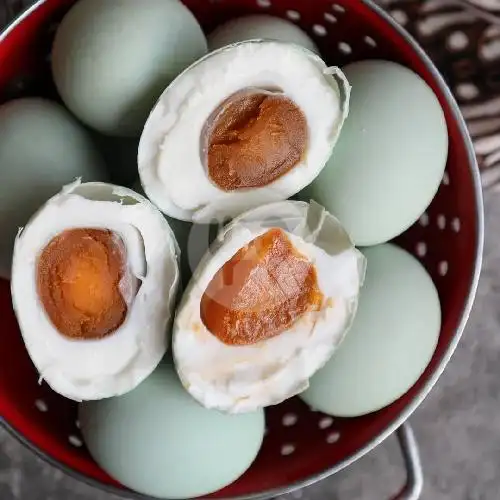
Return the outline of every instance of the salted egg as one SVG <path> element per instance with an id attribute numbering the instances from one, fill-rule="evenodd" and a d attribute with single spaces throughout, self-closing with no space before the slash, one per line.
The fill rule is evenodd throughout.
<path id="1" fill-rule="evenodd" d="M 205 223 L 238 215 L 247 210 L 263 204 L 286 199 L 310 183 L 320 172 L 330 155 L 348 111 L 350 86 L 339 68 L 330 68 L 315 54 L 305 48 L 283 42 L 266 40 L 242 42 L 212 52 L 182 73 L 163 93 L 148 119 L 139 143 L 138 160 L 139 174 L 146 195 L 166 214 L 175 218 L 200 223 Z"/>
<path id="2" fill-rule="evenodd" d="M 421 77 L 409 69 L 393 62 L 377 60 L 355 62 L 342 68 L 352 86 L 350 113 L 331 159 L 318 177 L 303 191 L 304 199 L 312 198 L 323 205 L 342 222 L 356 245 L 365 246 L 386 242 L 403 232 L 419 218 L 434 198 L 444 174 L 448 151 L 448 136 L 444 113 L 434 92 Z"/>
<path id="3" fill-rule="evenodd" d="M 46 99 L 29 97 L 12 100 L 0 106 L 0 163 L 1 169 L 0 192 L 0 278 L 10 279 L 14 241 L 18 230 L 46 200 L 57 193 L 63 185 L 74 181 L 78 176 L 87 181 L 107 180 L 107 175 L 100 157 L 85 131 L 62 106 Z"/>
<path id="4" fill-rule="evenodd" d="M 353 246 L 347 234 L 336 219 L 314 202 L 285 201 L 270 204 L 252 210 L 235 219 L 222 230 L 196 269 L 177 310 L 173 332 L 173 353 L 180 379 L 189 393 L 206 407 L 234 413 L 247 412 L 283 401 L 307 388 L 309 379 L 330 357 L 342 340 L 354 317 L 364 274 L 364 257 Z"/>
<path id="5" fill-rule="evenodd" d="M 79 408 L 79 419 L 84 440 L 91 455 L 103 470 L 125 486 L 137 492 L 157 498 L 168 499 L 190 498 L 207 495 L 228 485 L 240 477 L 251 465 L 260 449 L 264 434 L 264 414 L 262 410 L 242 415 L 226 415 L 220 412 L 203 408 L 183 388 L 170 362 L 164 360 L 149 378 L 128 394 L 103 400 L 82 403 Z"/>
<path id="6" fill-rule="evenodd" d="M 274 16 L 262 14 L 244 16 L 230 20 L 216 28 L 207 38 L 209 50 L 213 50 L 238 42 L 256 39 L 269 39 L 298 44 L 316 53 L 319 53 L 317 46 L 307 34 L 297 26 L 291 22 Z"/>
<path id="7" fill-rule="evenodd" d="M 422 374 L 430 361 L 437 345 L 441 323 L 440 301 L 434 283 L 422 265 L 409 253 L 391 244 L 385 244 L 364 249 L 364 254 L 367 260 L 366 280 L 360 294 L 358 310 L 351 329 L 340 347 L 326 365 L 311 378 L 310 386 L 300 397 L 315 410 L 342 417 L 355 417 L 379 410 L 393 402 L 409 390 Z"/>
<path id="8" fill-rule="evenodd" d="M 27 350 L 40 375 L 56 392 L 75 400 L 99 399 L 122 394 L 134 388 L 151 373 L 165 354 L 169 340 L 168 330 L 179 279 L 177 245 L 170 227 L 160 212 L 146 199 L 129 189 L 102 183 L 81 183 L 77 181 L 65 187 L 42 206 L 19 233 L 14 248 L 11 288 L 13 304 Z"/>
<path id="9" fill-rule="evenodd" d="M 102 133 L 117 136 L 139 136 L 148 114 L 164 88 L 184 69 L 207 52 L 206 39 L 198 22 L 187 8 L 179 0 L 148 0 L 144 2 L 133 0 L 107 1 L 97 0 L 78 0 L 64 17 L 56 32 L 52 50 L 52 73 L 58 91 L 67 107 L 83 122 Z"/>

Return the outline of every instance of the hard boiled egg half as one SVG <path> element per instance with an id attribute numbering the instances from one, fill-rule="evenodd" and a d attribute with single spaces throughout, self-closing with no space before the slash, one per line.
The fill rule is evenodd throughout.
<path id="1" fill-rule="evenodd" d="M 234 220 L 222 230 L 198 266 L 184 294 L 175 318 L 173 336 L 174 359 L 182 383 L 192 396 L 205 406 L 233 413 L 247 412 L 282 401 L 308 388 L 308 380 L 330 357 L 343 338 L 354 317 L 365 268 L 365 258 L 353 246 L 347 234 L 336 219 L 314 202 L 285 201 L 271 204 L 249 211 Z"/>
<path id="2" fill-rule="evenodd" d="M 266 203 L 284 200 L 308 185 L 320 172 L 329 158 L 348 111 L 350 86 L 339 68 L 328 68 L 321 58 L 307 49 L 294 44 L 268 40 L 253 40 L 239 43 L 214 51 L 194 64 L 173 81 L 161 96 L 146 123 L 139 145 L 138 158 L 139 173 L 145 193 L 165 214 L 179 219 L 201 223 L 236 215 Z"/>
<path id="3" fill-rule="evenodd" d="M 103 183 L 77 183 L 69 185 L 43 205 L 19 233 L 15 243 L 11 284 L 13 304 L 26 347 L 40 375 L 56 392 L 75 400 L 92 400 L 114 396 L 128 392 L 146 378 L 156 367 L 165 353 L 168 343 L 167 331 L 179 279 L 177 246 L 174 235 L 162 214 L 147 200 L 131 190 Z"/>

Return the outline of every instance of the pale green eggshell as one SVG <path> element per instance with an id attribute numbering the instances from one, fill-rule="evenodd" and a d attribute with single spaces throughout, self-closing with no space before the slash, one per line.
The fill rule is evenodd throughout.
<path id="1" fill-rule="evenodd" d="M 209 50 L 215 50 L 233 43 L 256 39 L 269 39 L 298 44 L 316 53 L 319 53 L 317 46 L 307 34 L 292 22 L 273 16 L 263 14 L 259 15 L 249 15 L 230 20 L 216 28 L 208 37 L 208 42 Z"/>
<path id="2" fill-rule="evenodd" d="M 52 54 L 52 71 L 57 88 L 65 104 L 85 123 L 103 133 L 113 135 L 138 136 L 150 111 L 163 90 L 184 69 L 207 52 L 206 39 L 197 21 L 188 9 L 179 0 L 149 0 L 145 1 L 129 0 L 112 1 L 92 0 L 79 0 L 64 18 L 56 33 Z"/>
<path id="3" fill-rule="evenodd" d="M 441 314 L 439 298 L 433 282 L 421 264 L 407 252 L 391 244 L 386 244 L 364 249 L 367 260 L 367 270 L 364 284 L 360 294 L 357 314 L 351 328 L 339 349 L 323 368 L 312 377 L 309 387 L 300 397 L 313 408 L 335 416 L 350 417 L 358 416 L 378 410 L 390 404 L 401 396 L 416 382 L 427 366 L 435 350 L 440 332 Z"/>
<path id="4" fill-rule="evenodd" d="M 318 177 L 301 195 L 313 198 L 339 219 L 347 230 L 356 245 L 361 246 L 373 245 L 388 241 L 404 231 L 417 220 L 433 199 L 443 176 L 448 152 L 448 137 L 444 114 L 433 91 L 419 76 L 403 66 L 387 61 L 373 60 L 353 63 L 342 69 L 352 87 L 349 115 L 330 160 Z"/>
<path id="5" fill-rule="evenodd" d="M 59 104 L 40 98 L 23 98 L 8 102 L 0 107 L 0 277 L 10 278 L 12 255 L 15 237 L 19 228 L 25 224 L 37 209 L 65 185 L 80 177 L 85 181 L 93 181 L 106 180 L 107 176 L 101 159 L 83 127 Z"/>
<path id="6" fill-rule="evenodd" d="M 240 415 L 226 415 L 214 410 L 205 409 L 189 396 L 180 383 L 170 361 L 163 361 L 154 373 L 132 392 L 120 397 L 81 404 L 79 410 L 80 423 L 84 439 L 91 454 L 98 464 L 111 476 L 132 490 L 159 498 L 185 498 L 209 494 L 233 482 L 245 472 L 254 460 L 260 448 L 264 433 L 264 414 L 262 410 L 252 413 Z"/>

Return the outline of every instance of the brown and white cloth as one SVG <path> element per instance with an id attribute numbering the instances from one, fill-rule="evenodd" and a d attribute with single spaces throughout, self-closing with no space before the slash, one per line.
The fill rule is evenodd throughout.
<path id="1" fill-rule="evenodd" d="M 419 42 L 435 62 L 454 93 L 469 127 L 482 175 L 484 188 L 493 187 L 500 190 L 500 0 L 379 0 L 398 22 L 402 24 Z"/>
<path id="2" fill-rule="evenodd" d="M 432 58 L 442 73 L 457 98 L 471 133 L 482 174 L 483 186 L 500 190 L 500 0 L 376 0 L 401 24 L 415 37 Z M 0 27 L 21 10 L 31 4 L 35 0 L 0 0 Z"/>

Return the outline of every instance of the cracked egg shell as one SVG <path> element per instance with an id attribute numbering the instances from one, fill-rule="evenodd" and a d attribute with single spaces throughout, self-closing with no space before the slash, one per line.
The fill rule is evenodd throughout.
<path id="1" fill-rule="evenodd" d="M 147 200 L 130 189 L 103 183 L 82 183 L 76 181 L 47 201 L 20 231 L 15 241 L 11 287 L 13 305 L 27 350 L 42 379 L 55 391 L 75 401 L 99 399 L 123 394 L 133 389 L 154 370 L 166 352 L 169 340 L 169 329 L 179 279 L 178 248 L 174 235 L 161 213 Z"/>
<path id="2" fill-rule="evenodd" d="M 201 223 L 237 216 L 245 211 L 267 203 L 281 201 L 293 195 L 312 182 L 321 171 L 330 156 L 348 112 L 350 86 L 340 69 L 327 67 L 323 60 L 311 51 L 294 44 L 268 40 L 254 40 L 235 44 L 210 53 L 186 70 L 165 90 L 149 116 L 141 137 L 138 152 L 139 174 L 145 193 L 166 215 L 183 220 Z"/>
<path id="3" fill-rule="evenodd" d="M 241 413 L 276 404 L 305 390 L 312 375 L 327 362 L 348 331 L 356 311 L 359 292 L 364 278 L 365 258 L 353 245 L 338 221 L 315 202 L 285 201 L 270 204 L 250 211 L 235 219 L 222 230 L 196 269 L 177 310 L 173 331 L 173 352 L 177 371 L 186 390 L 204 406 L 232 413 Z M 278 235 L 266 249 L 266 242 L 273 233 Z"/>

